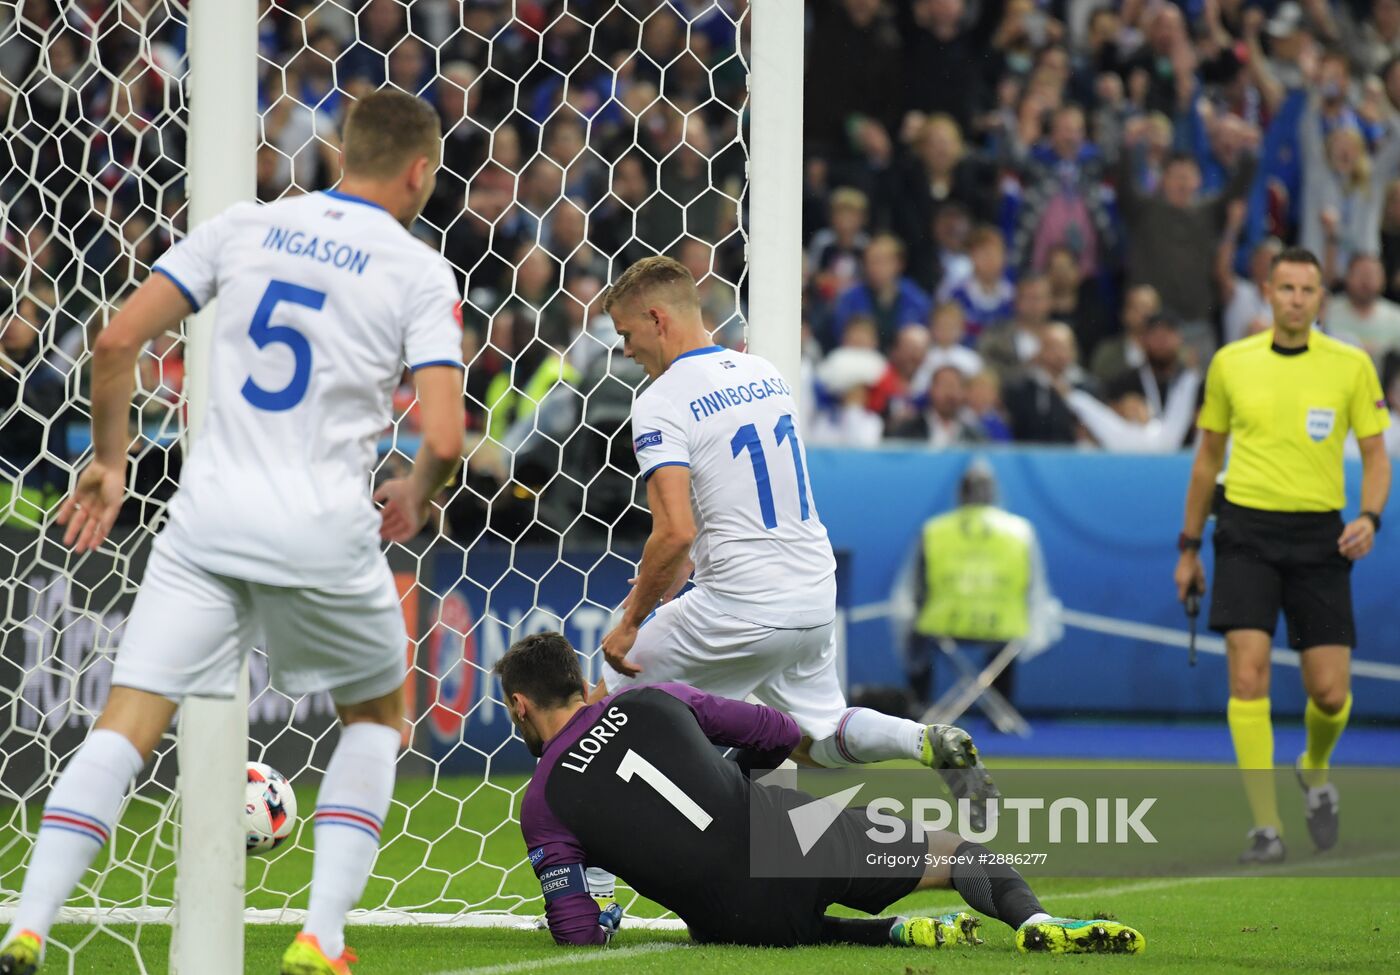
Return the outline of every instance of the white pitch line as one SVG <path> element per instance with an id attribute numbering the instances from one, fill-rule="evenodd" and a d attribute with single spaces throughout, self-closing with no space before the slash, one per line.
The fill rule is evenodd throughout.
<path id="1" fill-rule="evenodd" d="M 685 948 L 686 944 L 673 942 L 641 945 L 614 949 L 602 948 L 584 951 L 566 951 L 554 956 L 539 959 L 481 967 L 474 967 L 441 972 L 435 975 L 506 975 L 547 970 L 564 966 L 581 966 Z"/>
<path id="2" fill-rule="evenodd" d="M 1389 851 L 1369 856 L 1330 860 L 1323 858 L 1303 863 L 1285 864 L 1266 866 L 1246 874 L 1214 876 L 1166 878 L 1084 890 L 1050 894 L 1048 898 L 1053 901 L 1121 896 L 1127 894 L 1168 889 L 1189 885 L 1225 881 L 1264 879 L 1306 879 L 1291 871 L 1323 870 L 1372 863 L 1378 860 L 1396 859 L 1400 852 Z M 966 909 L 966 902 L 960 904 L 919 909 L 930 914 L 941 914 Z"/>

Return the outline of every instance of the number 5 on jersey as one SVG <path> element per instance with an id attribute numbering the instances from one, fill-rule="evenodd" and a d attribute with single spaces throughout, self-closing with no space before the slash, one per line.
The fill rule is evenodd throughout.
<path id="1" fill-rule="evenodd" d="M 261 349 L 276 344 L 286 345 L 294 356 L 293 376 L 282 389 L 268 390 L 258 385 L 250 375 L 241 388 L 242 396 L 256 408 L 268 411 L 284 411 L 294 407 L 305 397 L 310 382 L 312 363 L 311 344 L 303 333 L 291 325 L 272 324 L 271 319 L 279 303 L 284 302 L 309 308 L 316 311 L 321 310 L 327 297 L 325 293 L 280 280 L 271 280 L 260 301 L 249 328 L 249 337 Z"/>
<path id="2" fill-rule="evenodd" d="M 749 423 L 739 428 L 731 442 L 732 455 L 737 458 L 741 452 L 748 449 L 756 484 L 762 520 L 767 529 L 776 528 L 778 523 L 768 467 L 762 442 L 755 424 Z M 790 444 L 796 476 L 796 483 L 800 506 L 800 517 L 802 521 L 808 520 L 810 515 L 806 475 L 799 441 L 792 416 L 784 413 L 774 428 L 774 437 L 779 447 L 786 439 Z"/>

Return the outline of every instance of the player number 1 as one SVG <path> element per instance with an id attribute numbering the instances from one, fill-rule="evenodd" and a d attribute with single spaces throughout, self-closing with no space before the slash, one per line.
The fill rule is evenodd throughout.
<path id="1" fill-rule="evenodd" d="M 665 774 L 629 747 L 615 771 L 626 782 L 630 782 L 635 773 L 702 832 L 712 823 L 712 817 L 707 813 Z"/>
<path id="2" fill-rule="evenodd" d="M 755 425 L 751 423 L 741 426 L 731 441 L 732 455 L 737 458 L 744 450 L 749 451 L 757 488 L 761 515 L 766 529 L 776 528 L 777 520 L 773 494 L 763 445 Z M 801 521 L 807 521 L 810 516 L 806 477 L 799 440 L 792 416 L 784 413 L 773 430 L 776 442 L 780 447 L 785 440 L 789 442 L 794 464 L 800 507 Z"/>

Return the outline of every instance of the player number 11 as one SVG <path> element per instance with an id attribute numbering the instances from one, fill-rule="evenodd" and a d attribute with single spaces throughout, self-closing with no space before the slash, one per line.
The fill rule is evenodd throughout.
<path id="1" fill-rule="evenodd" d="M 741 452 L 748 450 L 755 478 L 762 519 L 767 530 L 778 527 L 774 500 L 764 448 L 755 424 L 749 423 L 739 428 L 731 441 L 732 455 L 737 458 Z M 801 449 L 792 416 L 784 413 L 779 419 L 774 429 L 774 435 L 777 445 L 781 446 L 785 440 L 789 442 L 794 463 L 800 506 L 801 521 L 807 521 L 810 515 L 806 478 Z"/>
<path id="2" fill-rule="evenodd" d="M 712 817 L 666 775 L 629 747 L 615 771 L 626 782 L 630 782 L 635 774 L 644 781 L 702 832 L 712 823 Z"/>

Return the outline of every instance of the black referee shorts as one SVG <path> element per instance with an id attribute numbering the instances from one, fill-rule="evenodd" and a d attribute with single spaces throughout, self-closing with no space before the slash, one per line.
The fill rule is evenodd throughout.
<path id="1" fill-rule="evenodd" d="M 1321 645 L 1355 646 L 1355 633 L 1350 580 L 1352 562 L 1338 552 L 1338 540 L 1344 527 L 1340 512 L 1300 513 L 1263 511 L 1233 504 L 1221 498 L 1214 532 L 1215 566 L 1209 622 L 1210 629 L 1222 633 L 1237 629 L 1259 629 L 1273 635 L 1281 608 L 1287 621 L 1289 645 L 1297 651 Z"/>

